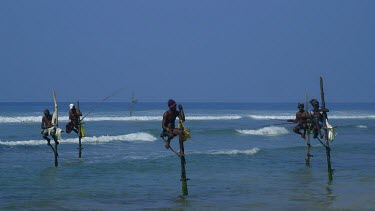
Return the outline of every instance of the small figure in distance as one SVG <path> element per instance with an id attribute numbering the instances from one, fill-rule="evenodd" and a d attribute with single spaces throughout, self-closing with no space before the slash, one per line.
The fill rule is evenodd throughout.
<path id="1" fill-rule="evenodd" d="M 289 122 L 298 123 L 293 129 L 293 131 L 301 136 L 301 138 L 305 139 L 306 135 L 306 132 L 308 128 L 308 122 L 310 122 L 310 117 L 308 113 L 304 109 L 304 104 L 302 103 L 298 103 L 298 107 L 299 111 L 297 112 L 296 113 L 296 118 L 294 119 L 290 119 L 286 120 Z M 303 130 L 303 133 L 300 131 Z"/>
<path id="2" fill-rule="evenodd" d="M 181 135 L 183 131 L 175 127 L 175 121 L 177 116 L 183 123 L 185 121 L 185 117 L 182 105 L 178 104 L 179 112 L 176 107 L 177 107 L 176 103 L 174 100 L 170 99 L 168 103 L 169 110 L 166 111 L 163 116 L 162 125 L 163 130 L 162 134 L 163 136 L 167 136 L 168 138 L 165 144 L 165 148 L 169 148 L 170 141 L 176 136 L 178 135 L 179 137 L 180 150 L 179 153 L 181 156 L 185 156 L 184 151 L 183 139 Z"/>

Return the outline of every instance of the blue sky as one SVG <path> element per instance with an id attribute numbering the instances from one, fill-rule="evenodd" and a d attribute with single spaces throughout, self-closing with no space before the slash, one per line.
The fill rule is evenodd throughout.
<path id="1" fill-rule="evenodd" d="M 0 101 L 51 101 L 53 89 L 57 92 L 58 99 L 62 101 L 99 101 L 119 89 L 124 88 L 110 101 L 129 101 L 132 91 L 142 101 L 163 102 L 171 98 L 187 102 L 303 102 L 306 90 L 311 97 L 319 97 L 319 77 L 323 75 L 327 102 L 375 102 L 375 40 L 375 1 L 333 0 L 328 1 L 274 0 L 259 1 L 243 0 L 209 0 L 177 1 L 173 0 L 105 1 L 82 0 L 78 1 L 24 1 L 2 0 L 0 4 Z"/>

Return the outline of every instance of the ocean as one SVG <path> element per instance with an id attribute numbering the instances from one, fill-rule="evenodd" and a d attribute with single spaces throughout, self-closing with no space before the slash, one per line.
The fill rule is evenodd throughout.
<path id="1" fill-rule="evenodd" d="M 185 127 L 190 129 L 192 139 L 185 142 L 186 168 L 189 195 L 183 197 L 181 187 L 181 164 L 179 158 L 164 148 L 164 141 L 160 138 L 162 114 L 168 109 L 166 103 L 139 103 L 134 106 L 133 116 L 129 116 L 129 103 L 106 102 L 102 103 L 81 102 L 80 107 L 83 115 L 90 113 L 84 120 L 86 137 L 82 138 L 82 158 L 78 158 L 78 136 L 74 133 L 69 134 L 63 133 L 58 150 L 58 167 L 54 167 L 54 154 L 40 134 L 40 128 L 43 110 L 47 108 L 53 112 L 53 103 L 0 103 L 0 210 L 303 210 L 375 210 L 375 167 L 374 162 L 375 104 L 363 104 L 325 103 L 330 110 L 328 116 L 331 125 L 336 126 L 337 135 L 334 141 L 330 142 L 331 152 L 331 163 L 334 170 L 333 179 L 329 181 L 327 169 L 326 150 L 317 140 L 312 139 L 310 166 L 305 164 L 306 142 L 291 130 L 295 125 L 284 120 L 294 118 L 297 111 L 297 103 L 182 103 L 186 117 Z M 59 102 L 59 127 L 64 129 L 68 120 L 69 102 Z M 179 150 L 178 138 L 171 141 L 172 148 Z"/>

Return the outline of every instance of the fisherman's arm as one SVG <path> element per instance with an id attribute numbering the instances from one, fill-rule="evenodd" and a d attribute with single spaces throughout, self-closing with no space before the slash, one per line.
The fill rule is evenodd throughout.
<path id="1" fill-rule="evenodd" d="M 329 109 L 325 108 L 322 108 L 321 111 L 324 112 L 329 112 Z"/>
<path id="2" fill-rule="evenodd" d="M 74 118 L 73 113 L 70 109 L 69 114 L 69 119 L 72 120 Z"/>
<path id="3" fill-rule="evenodd" d="M 166 120 L 168 116 L 166 111 L 163 116 L 162 125 L 162 127 L 165 131 L 170 132 L 170 129 L 164 125 L 166 125 Z"/>
<path id="4" fill-rule="evenodd" d="M 298 113 L 296 113 L 296 118 L 294 119 L 288 119 L 287 122 L 290 122 L 297 123 L 299 118 Z"/>
<path id="5" fill-rule="evenodd" d="M 302 116 L 303 118 L 306 122 L 311 122 L 311 115 L 306 111 L 305 111 Z"/>

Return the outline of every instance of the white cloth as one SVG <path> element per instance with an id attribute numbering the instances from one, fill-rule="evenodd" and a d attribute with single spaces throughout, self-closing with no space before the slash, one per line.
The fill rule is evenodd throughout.
<path id="1" fill-rule="evenodd" d="M 328 139 L 329 141 L 333 141 L 336 135 L 336 132 L 334 127 L 333 127 L 329 124 L 327 118 L 326 120 L 326 125 L 328 132 Z"/>

